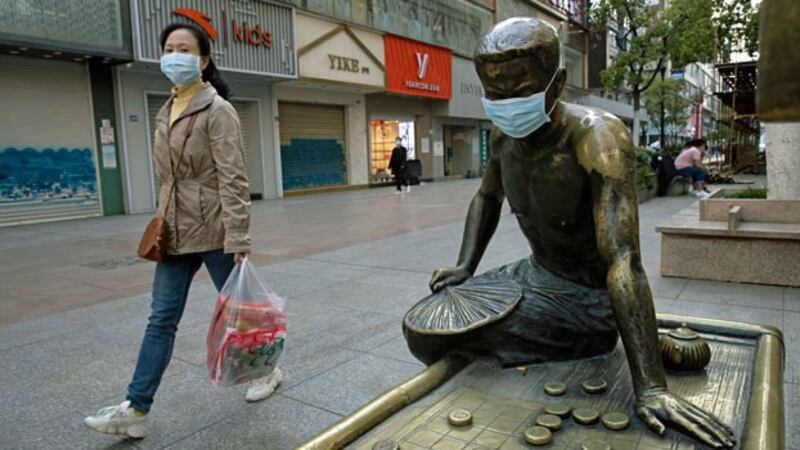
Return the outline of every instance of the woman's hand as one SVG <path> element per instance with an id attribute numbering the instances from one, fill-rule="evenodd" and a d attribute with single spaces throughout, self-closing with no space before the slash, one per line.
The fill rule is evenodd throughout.
<path id="1" fill-rule="evenodd" d="M 242 252 L 238 253 L 235 253 L 234 257 L 235 263 L 239 264 L 240 263 L 241 263 L 248 257 L 250 253 L 248 252 Z"/>

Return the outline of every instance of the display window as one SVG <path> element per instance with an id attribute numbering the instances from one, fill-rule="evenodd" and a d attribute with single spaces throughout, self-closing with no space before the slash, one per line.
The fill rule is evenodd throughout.
<path id="1" fill-rule="evenodd" d="M 403 146 L 407 149 L 408 153 L 407 158 L 410 160 L 416 158 L 415 146 L 414 121 L 389 120 L 377 119 L 370 122 L 370 134 L 371 138 L 370 147 L 371 150 L 370 183 L 375 184 L 389 182 L 391 179 L 391 174 L 388 168 L 392 152 L 395 147 L 397 138 L 399 137 Z"/>

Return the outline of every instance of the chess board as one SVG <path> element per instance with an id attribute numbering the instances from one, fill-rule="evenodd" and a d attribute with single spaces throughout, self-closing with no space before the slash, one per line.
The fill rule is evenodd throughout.
<path id="1" fill-rule="evenodd" d="M 582 443 L 590 439 L 607 442 L 615 450 L 682 450 L 707 448 L 697 442 L 669 429 L 663 438 L 647 430 L 634 415 L 632 387 L 624 351 L 620 345 L 609 355 L 586 360 L 533 365 L 523 371 L 516 369 L 502 369 L 490 360 L 477 360 L 423 399 L 397 413 L 346 448 L 372 450 L 376 443 L 385 440 L 395 441 L 401 450 L 517 450 L 537 448 L 525 442 L 523 433 L 550 404 L 566 404 L 573 408 L 593 408 L 602 415 L 608 412 L 623 412 L 631 418 L 631 425 L 623 431 L 610 431 L 599 422 L 589 426 L 576 423 L 571 417 L 563 419 L 561 430 L 554 431 L 551 443 L 538 448 L 564 450 L 580 449 Z M 712 348 L 712 361 L 704 372 L 689 374 L 668 374 L 668 383 L 673 392 L 712 412 L 734 428 L 738 438 L 742 435 L 746 416 L 741 412 L 747 404 L 755 354 L 754 340 L 715 336 L 706 336 Z M 447 415 L 456 408 L 472 412 L 473 424 L 465 427 L 456 427 L 448 424 Z M 602 378 L 608 382 L 609 390 L 600 394 L 588 394 L 581 389 L 581 382 L 591 378 Z M 543 384 L 553 381 L 564 382 L 568 387 L 567 393 L 557 397 L 546 395 Z"/>

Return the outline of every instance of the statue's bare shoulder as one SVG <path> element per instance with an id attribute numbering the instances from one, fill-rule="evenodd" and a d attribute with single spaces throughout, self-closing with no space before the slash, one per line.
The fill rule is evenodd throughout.
<path id="1" fill-rule="evenodd" d="M 635 156 L 631 143 L 630 135 L 626 126 L 620 119 L 609 113 L 593 108 L 580 105 L 567 104 L 566 116 L 572 130 L 571 141 L 576 151 L 579 164 L 589 173 L 596 172 L 605 178 L 607 177 L 620 179 L 630 176 L 635 167 Z"/>

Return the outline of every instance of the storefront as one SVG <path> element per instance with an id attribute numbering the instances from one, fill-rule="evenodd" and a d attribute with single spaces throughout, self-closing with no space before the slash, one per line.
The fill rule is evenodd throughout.
<path id="1" fill-rule="evenodd" d="M 287 192 L 337 188 L 344 186 L 365 186 L 368 182 L 367 136 L 365 94 L 384 91 L 384 47 L 381 35 L 304 14 L 297 14 L 297 37 L 299 68 L 299 80 L 273 84 L 273 103 L 278 113 L 275 127 L 278 131 L 275 144 L 280 150 L 282 189 Z"/>
<path id="2" fill-rule="evenodd" d="M 450 177 L 471 177 L 479 175 L 488 162 L 490 122 L 486 116 L 481 100 L 484 92 L 472 60 L 454 55 L 452 65 L 453 69 L 452 84 L 452 97 L 448 103 L 434 110 L 434 142 L 440 142 L 444 150 L 443 159 L 443 173 L 439 176 Z"/>
<path id="3" fill-rule="evenodd" d="M 111 65 L 131 60 L 130 31 L 123 18 L 128 16 L 124 3 L 113 0 L 84 1 L 66 0 L 61 4 L 63 10 L 53 6 L 32 4 L 22 8 L 14 2 L 0 2 L 0 154 L 0 226 L 122 213 L 121 183 L 117 162 L 116 136 L 113 127 L 113 99 L 106 93 L 111 91 L 108 75 Z M 96 14 L 82 15 L 68 12 L 94 9 Z"/>
<path id="4" fill-rule="evenodd" d="M 422 179 L 439 178 L 443 172 L 444 147 L 442 142 L 434 140 L 434 111 L 445 108 L 452 93 L 452 53 L 446 49 L 392 35 L 385 35 L 384 39 L 386 67 L 386 94 L 375 94 L 367 96 L 367 109 L 369 120 L 370 154 L 370 184 L 382 184 L 389 180 L 387 166 L 396 139 L 400 137 L 411 159 L 419 159 L 422 164 Z"/>
<path id="5" fill-rule="evenodd" d="M 257 0 L 164 0 L 154 9 L 147 0 L 133 0 L 132 5 L 136 62 L 116 70 L 119 126 L 123 133 L 127 208 L 130 214 L 155 210 L 158 181 L 153 166 L 153 123 L 155 115 L 170 95 L 170 83 L 159 71 L 160 50 L 158 40 L 160 32 L 167 24 L 175 22 L 194 23 L 207 31 L 212 40 L 212 57 L 231 88 L 231 103 L 239 114 L 243 139 L 243 150 L 253 198 L 275 198 L 281 196 L 280 175 L 280 156 L 274 145 L 275 133 L 273 125 L 275 110 L 270 86 L 275 81 L 297 78 L 297 68 L 294 38 L 294 9 L 289 6 Z"/>

